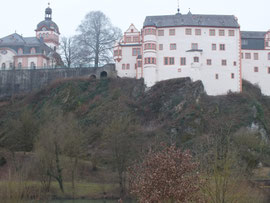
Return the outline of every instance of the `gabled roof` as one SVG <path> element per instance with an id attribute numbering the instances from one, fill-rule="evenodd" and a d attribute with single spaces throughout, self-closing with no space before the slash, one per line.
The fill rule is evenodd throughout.
<path id="1" fill-rule="evenodd" d="M 190 13 L 185 15 L 179 14 L 179 13 L 175 15 L 153 16 L 147 16 L 144 23 L 144 27 L 148 26 L 165 27 L 176 27 L 187 26 L 206 27 L 221 27 L 236 28 L 240 28 L 240 26 L 235 16 L 231 15 L 194 15 Z"/>
<path id="2" fill-rule="evenodd" d="M 265 38 L 265 34 L 268 32 L 253 31 L 241 31 L 241 38 L 248 39 L 263 39 Z"/>

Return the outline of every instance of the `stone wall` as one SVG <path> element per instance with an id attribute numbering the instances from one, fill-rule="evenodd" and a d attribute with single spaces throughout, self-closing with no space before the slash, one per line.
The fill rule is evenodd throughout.
<path id="1" fill-rule="evenodd" d="M 108 64 L 104 66 L 97 68 L 67 68 L 47 69 L 25 70 L 0 70 L 0 99 L 4 99 L 15 95 L 27 93 L 38 90 L 42 88 L 59 79 L 72 78 L 84 77 L 89 78 L 95 78 L 100 79 L 100 77 L 116 77 L 115 64 Z"/>

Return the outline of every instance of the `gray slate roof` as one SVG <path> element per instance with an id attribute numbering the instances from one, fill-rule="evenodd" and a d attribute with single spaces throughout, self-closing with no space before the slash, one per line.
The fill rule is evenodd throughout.
<path id="1" fill-rule="evenodd" d="M 231 15 L 194 15 L 190 13 L 185 15 L 179 14 L 174 15 L 154 16 L 147 16 L 144 23 L 144 27 L 148 26 L 152 26 L 154 25 L 157 27 L 177 27 L 186 26 L 207 27 L 223 27 L 236 28 L 240 28 L 240 26 L 235 16 Z"/>
<path id="2" fill-rule="evenodd" d="M 265 35 L 267 32 L 250 31 L 249 31 L 241 31 L 241 38 L 248 39 L 248 38 L 251 39 L 264 39 Z"/>
<path id="3" fill-rule="evenodd" d="M 20 48 L 23 49 L 23 54 L 30 54 L 32 48 L 35 48 L 37 54 L 43 54 L 43 52 L 44 50 L 47 56 L 50 52 L 53 52 L 53 50 L 45 44 L 42 40 L 35 37 L 23 37 L 20 35 L 16 33 L 10 35 L 0 39 L 0 48 L 8 48 L 12 49 L 17 53 Z"/>

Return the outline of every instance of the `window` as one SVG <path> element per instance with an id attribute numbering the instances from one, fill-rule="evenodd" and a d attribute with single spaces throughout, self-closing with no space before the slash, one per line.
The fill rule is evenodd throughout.
<path id="1" fill-rule="evenodd" d="M 219 79 L 219 75 L 217 74 L 215 74 L 215 79 L 218 80 Z"/>
<path id="2" fill-rule="evenodd" d="M 20 61 L 18 64 L 18 68 L 21 69 L 22 67 L 22 63 Z"/>
<path id="3" fill-rule="evenodd" d="M 186 28 L 185 33 L 187 35 L 192 35 L 192 29 L 190 28 Z"/>
<path id="4" fill-rule="evenodd" d="M 225 51 L 225 44 L 220 44 L 220 49 L 221 51 Z"/>
<path id="5" fill-rule="evenodd" d="M 142 67 L 142 61 L 138 61 L 138 67 Z"/>
<path id="6" fill-rule="evenodd" d="M 171 36 L 175 35 L 175 29 L 169 29 L 169 35 Z"/>
<path id="7" fill-rule="evenodd" d="M 195 29 L 195 35 L 201 35 L 201 29 Z"/>
<path id="8" fill-rule="evenodd" d="M 193 59 L 195 63 L 199 63 L 199 57 L 194 57 Z"/>
<path id="9" fill-rule="evenodd" d="M 258 53 L 254 53 L 254 60 L 259 60 L 259 54 Z"/>
<path id="10" fill-rule="evenodd" d="M 158 36 L 164 36 L 164 30 L 158 30 Z"/>
<path id="11" fill-rule="evenodd" d="M 207 59 L 207 65 L 212 65 L 212 60 L 211 59 Z"/>
<path id="12" fill-rule="evenodd" d="M 185 66 L 186 64 L 186 58 L 185 57 L 181 57 L 180 60 L 180 64 L 181 66 Z"/>
<path id="13" fill-rule="evenodd" d="M 237 66 L 237 62 L 235 60 L 233 63 L 234 66 Z"/>
<path id="14" fill-rule="evenodd" d="M 174 57 L 164 57 L 164 65 L 174 65 Z"/>
<path id="15" fill-rule="evenodd" d="M 35 54 L 36 52 L 35 48 L 31 48 L 30 52 L 31 54 Z"/>
<path id="16" fill-rule="evenodd" d="M 126 37 L 126 41 L 127 43 L 131 42 L 131 37 Z"/>
<path id="17" fill-rule="evenodd" d="M 192 51 L 193 50 L 197 50 L 198 48 L 198 43 L 192 43 L 191 46 Z"/>
<path id="18" fill-rule="evenodd" d="M 4 63 L 2 63 L 1 68 L 4 70 L 6 68 L 6 64 Z"/>
<path id="19" fill-rule="evenodd" d="M 270 67 L 268 67 L 268 74 L 270 74 Z"/>
<path id="20" fill-rule="evenodd" d="M 151 50 L 156 50 L 156 44 L 152 43 L 147 43 L 146 45 L 145 43 L 144 49 L 146 50 L 153 49 Z"/>
<path id="21" fill-rule="evenodd" d="M 140 48 L 133 48 L 132 51 L 132 56 L 136 56 L 141 55 L 141 51 Z"/>
<path id="22" fill-rule="evenodd" d="M 231 73 L 231 79 L 234 79 L 235 78 L 235 74 L 233 73 Z"/>
<path id="23" fill-rule="evenodd" d="M 122 70 L 125 70 L 125 64 L 122 64 Z"/>
<path id="24" fill-rule="evenodd" d="M 149 57 L 145 58 L 145 64 L 156 64 L 156 58 L 152 57 Z"/>
<path id="25" fill-rule="evenodd" d="M 227 60 L 222 60 L 221 64 L 223 65 L 221 66 L 226 66 L 227 64 Z"/>
<path id="26" fill-rule="evenodd" d="M 241 54 L 241 58 L 243 59 L 244 58 L 244 54 L 242 52 Z"/>
<path id="27" fill-rule="evenodd" d="M 139 42 L 139 37 L 135 36 L 137 37 L 133 37 L 133 42 Z"/>
<path id="28" fill-rule="evenodd" d="M 131 33 L 135 32 L 133 31 L 135 30 L 131 29 Z"/>
<path id="29" fill-rule="evenodd" d="M 9 63 L 9 68 L 12 69 L 13 67 L 13 63 Z"/>
<path id="30" fill-rule="evenodd" d="M 270 60 L 270 53 L 268 53 L 268 60 Z"/>
<path id="31" fill-rule="evenodd" d="M 210 29 L 209 32 L 210 37 L 211 36 L 215 36 L 215 29 Z"/>
<path id="32" fill-rule="evenodd" d="M 225 30 L 219 30 L 219 36 L 225 36 Z"/>
<path id="33" fill-rule="evenodd" d="M 242 45 L 248 45 L 248 40 L 242 39 L 241 42 Z"/>
<path id="34" fill-rule="evenodd" d="M 152 28 L 146 28 L 144 32 L 146 36 L 147 35 L 156 35 L 156 29 Z"/>
<path id="35" fill-rule="evenodd" d="M 235 36 L 235 31 L 233 30 L 229 30 L 229 36 Z"/>
<path id="36" fill-rule="evenodd" d="M 269 46 L 269 42 L 266 42 L 265 45 L 267 48 Z"/>
<path id="37" fill-rule="evenodd" d="M 31 62 L 30 67 L 33 69 L 37 68 L 36 67 L 35 63 L 33 62 Z"/>
<path id="38" fill-rule="evenodd" d="M 130 64 L 126 64 L 126 70 L 129 70 L 130 68 Z"/>
<path id="39" fill-rule="evenodd" d="M 259 68 L 258 67 L 254 67 L 254 72 L 257 72 L 255 73 L 259 72 Z"/>
<path id="40" fill-rule="evenodd" d="M 212 44 L 212 50 L 216 50 L 216 44 Z"/>
<path id="41" fill-rule="evenodd" d="M 21 55 L 23 54 L 23 51 L 20 47 L 18 50 L 18 54 Z"/>
<path id="42" fill-rule="evenodd" d="M 174 43 L 172 44 L 170 44 L 170 50 L 176 50 L 176 44 Z"/>
<path id="43" fill-rule="evenodd" d="M 251 53 L 245 53 L 245 59 L 251 59 Z"/>
<path id="44" fill-rule="evenodd" d="M 159 44 L 159 50 L 163 50 L 163 44 Z"/>

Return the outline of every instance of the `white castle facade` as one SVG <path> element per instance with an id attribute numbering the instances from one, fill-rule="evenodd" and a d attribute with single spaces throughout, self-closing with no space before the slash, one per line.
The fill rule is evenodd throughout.
<path id="1" fill-rule="evenodd" d="M 242 79 L 247 80 L 254 84 L 258 84 L 265 95 L 270 95 L 270 32 L 241 32 L 239 23 L 236 17 L 232 15 L 194 15 L 189 12 L 185 15 L 178 13 L 176 15 L 156 16 L 150 16 L 146 17 L 142 30 L 140 31 L 132 24 L 124 34 L 122 39 L 118 42 L 114 48 L 114 59 L 116 63 L 116 69 L 119 77 L 144 78 L 146 86 L 151 87 L 157 82 L 174 78 L 189 77 L 194 81 L 201 80 L 208 95 L 222 95 L 230 92 L 242 92 Z"/>

